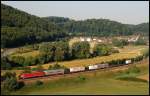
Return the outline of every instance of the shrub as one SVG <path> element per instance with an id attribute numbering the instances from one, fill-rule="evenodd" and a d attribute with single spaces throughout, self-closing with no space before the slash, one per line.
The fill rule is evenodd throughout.
<path id="1" fill-rule="evenodd" d="M 10 79 L 12 77 L 16 77 L 16 73 L 15 72 L 11 73 L 12 72 L 6 72 L 3 76 L 5 80 L 8 79 Z"/>
<path id="2" fill-rule="evenodd" d="M 31 73 L 31 71 L 30 67 L 24 67 L 23 70 L 24 70 L 23 73 Z"/>
<path id="3" fill-rule="evenodd" d="M 78 76 L 77 80 L 80 82 L 87 80 L 86 79 L 86 77 L 82 76 Z"/>
<path id="4" fill-rule="evenodd" d="M 12 66 L 8 61 L 6 57 L 1 57 L 1 69 L 5 70 L 9 70 L 13 67 Z"/>
<path id="5" fill-rule="evenodd" d="M 129 73 L 140 73 L 140 69 L 134 65 L 134 66 L 129 67 L 128 72 Z"/>
<path id="6" fill-rule="evenodd" d="M 19 83 L 17 81 L 16 77 L 12 77 L 8 79 L 8 77 L 3 83 L 2 88 L 8 91 L 13 91 L 17 89 L 18 89 L 19 85 Z"/>
<path id="7" fill-rule="evenodd" d="M 43 84 L 43 82 L 38 80 L 37 80 L 35 84 L 35 85 L 39 86 Z"/>

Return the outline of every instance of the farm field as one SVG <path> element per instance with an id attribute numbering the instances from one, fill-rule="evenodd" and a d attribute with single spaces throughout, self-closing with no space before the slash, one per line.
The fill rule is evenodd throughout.
<path id="1" fill-rule="evenodd" d="M 57 62 L 61 65 L 63 65 L 67 67 L 73 67 L 82 66 L 86 66 L 94 64 L 99 63 L 106 61 L 109 61 L 118 59 L 129 58 L 134 57 L 140 55 L 141 51 L 142 51 L 148 48 L 148 46 L 126 46 L 125 48 L 121 49 L 120 48 L 120 53 L 117 53 L 107 56 L 96 57 L 88 59 L 82 59 L 67 61 Z M 54 62 L 50 62 L 52 63 L 44 64 L 43 67 L 47 69 L 49 65 L 56 63 Z M 37 67 L 35 66 L 31 66 L 31 68 Z"/>
<path id="2" fill-rule="evenodd" d="M 146 75 L 142 75 L 137 78 L 139 78 L 149 81 L 149 74 L 144 74 Z"/>
<path id="3" fill-rule="evenodd" d="M 108 94 L 115 95 L 129 95 L 127 94 L 134 95 L 148 95 L 149 93 L 149 82 L 133 81 L 127 80 L 129 81 L 115 79 L 116 74 L 120 72 L 118 71 L 114 71 L 110 70 L 106 71 L 97 70 L 96 72 L 88 73 L 79 73 L 78 75 L 74 76 L 71 77 L 73 78 L 64 77 L 60 79 L 56 80 L 48 81 L 49 82 L 44 82 L 44 84 L 40 86 L 35 86 L 34 83 L 27 86 L 26 86 L 20 90 L 10 94 L 16 95 L 23 94 L 33 95 L 39 94 L 50 95 L 59 95 L 80 94 L 87 95 L 91 94 L 100 95 L 110 95 Z M 147 75 L 149 71 L 149 59 L 143 60 L 145 61 L 139 62 L 142 64 L 138 64 L 137 67 L 140 68 L 141 72 L 137 77 Z M 85 78 L 85 80 L 80 82 L 76 81 L 78 76 L 86 77 Z"/>
<path id="4" fill-rule="evenodd" d="M 26 58 L 27 57 L 32 56 L 33 57 L 39 55 L 39 51 L 30 51 L 32 52 L 21 53 L 17 53 L 10 56 L 22 56 Z"/>
<path id="5" fill-rule="evenodd" d="M 67 61 L 58 62 L 58 63 L 67 67 L 82 66 L 87 66 L 92 64 L 99 63 L 103 61 L 109 61 L 117 59 L 121 59 L 126 58 L 134 57 L 141 54 L 139 53 L 143 50 L 147 49 L 149 47 L 147 46 L 127 46 L 122 49 L 120 49 L 120 53 L 116 53 L 108 56 L 96 57 L 88 59 L 82 59 Z M 35 56 L 39 54 L 39 51 L 30 51 L 32 52 L 20 53 L 15 53 L 9 56 L 24 56 L 26 57 L 31 56 Z M 42 64 L 43 68 L 47 69 L 49 66 L 50 65 L 54 64 L 56 62 L 50 62 L 52 63 L 48 63 L 43 65 Z M 10 70 L 8 71 L 15 72 L 16 72 L 17 76 L 23 71 L 21 70 Z M 1 74 L 5 73 L 8 70 L 1 70 Z M 29 66 L 32 68 L 37 67 L 35 66 Z"/>

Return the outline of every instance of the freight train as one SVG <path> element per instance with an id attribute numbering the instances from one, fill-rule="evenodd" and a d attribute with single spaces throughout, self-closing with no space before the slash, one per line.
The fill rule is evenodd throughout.
<path id="1" fill-rule="evenodd" d="M 89 70 L 89 71 L 92 70 L 102 69 L 106 68 L 111 67 L 108 63 L 103 63 L 105 64 L 99 64 L 91 65 L 87 67 L 72 67 L 68 69 L 60 69 L 50 70 L 38 71 L 30 73 L 24 73 L 19 75 L 19 79 L 26 79 L 39 77 L 50 76 L 55 75 L 59 75 L 60 73 L 60 75 L 72 73 L 79 72 L 81 72 Z M 129 64 L 132 63 L 131 60 L 127 60 L 126 59 L 125 64 Z"/>

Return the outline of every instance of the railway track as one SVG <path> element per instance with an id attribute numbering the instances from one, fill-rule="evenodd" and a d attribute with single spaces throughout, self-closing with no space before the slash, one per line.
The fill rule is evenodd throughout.
<path id="1" fill-rule="evenodd" d="M 72 73 L 64 74 L 52 75 L 48 76 L 38 77 L 26 79 L 17 80 L 20 81 L 22 81 L 26 83 L 27 82 L 32 82 L 38 80 L 44 80 L 46 79 L 50 80 L 57 79 L 58 77 L 58 79 L 65 76 L 69 76 L 76 75 L 80 73 L 91 72 L 89 73 L 95 72 L 100 70 L 103 71 L 109 71 L 119 69 L 119 70 L 123 68 L 127 68 L 131 65 L 135 64 L 133 63 L 134 64 L 130 64 L 118 66 L 114 66 L 102 69 L 90 70 L 83 71 L 79 72 Z M 141 63 L 141 60 L 140 62 L 136 62 L 136 65 Z"/>

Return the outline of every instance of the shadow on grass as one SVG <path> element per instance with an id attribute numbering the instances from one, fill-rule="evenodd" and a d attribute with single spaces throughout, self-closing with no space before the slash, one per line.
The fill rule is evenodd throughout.
<path id="1" fill-rule="evenodd" d="M 148 81 L 146 80 L 134 77 L 121 77 L 123 78 L 118 78 L 116 79 L 129 81 L 141 82 L 148 83 Z"/>

